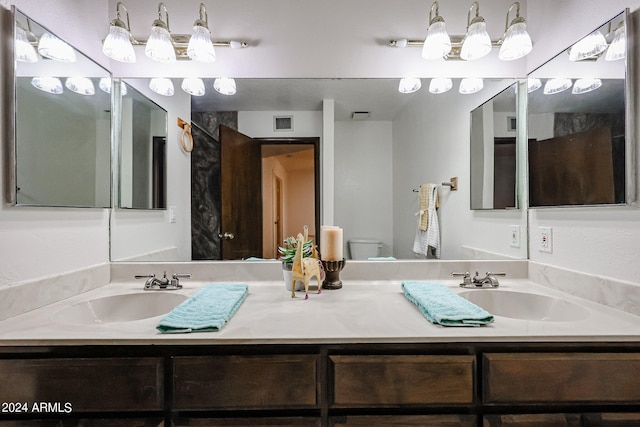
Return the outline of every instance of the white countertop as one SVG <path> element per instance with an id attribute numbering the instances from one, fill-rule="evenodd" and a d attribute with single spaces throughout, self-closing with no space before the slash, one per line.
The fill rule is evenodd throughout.
<path id="1" fill-rule="evenodd" d="M 325 290 L 320 294 L 310 291 L 308 300 L 304 300 L 304 293 L 297 292 L 297 298 L 291 298 L 282 281 L 249 281 L 249 293 L 246 300 L 228 323 L 219 332 L 202 332 L 183 334 L 161 334 L 154 328 L 162 316 L 127 322 L 80 325 L 57 320 L 57 313 L 72 305 L 95 298 L 118 294 L 162 292 L 172 292 L 192 295 L 206 283 L 185 280 L 183 289 L 175 291 L 143 291 L 140 281 L 117 282 L 0 322 L 0 346 L 42 345 L 245 344 L 396 343 L 487 342 L 573 342 L 640 341 L 640 317 L 576 297 L 521 279 L 502 279 L 499 291 L 512 290 L 559 297 L 580 304 L 591 313 L 585 320 L 560 322 L 519 320 L 495 315 L 495 323 L 480 327 L 443 327 L 429 323 L 415 306 L 402 295 L 400 281 L 345 281 L 341 290 Z M 458 281 L 438 280 L 458 293 L 466 290 L 458 287 Z M 495 292 L 489 288 L 480 292 Z"/>

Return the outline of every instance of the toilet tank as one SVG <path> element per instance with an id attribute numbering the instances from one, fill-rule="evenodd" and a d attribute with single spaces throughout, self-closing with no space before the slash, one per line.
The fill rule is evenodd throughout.
<path id="1" fill-rule="evenodd" d="M 379 257 L 380 255 L 382 245 L 379 240 L 369 239 L 352 239 L 348 241 L 350 254 L 352 259 L 361 260 L 366 260 L 370 258 Z"/>

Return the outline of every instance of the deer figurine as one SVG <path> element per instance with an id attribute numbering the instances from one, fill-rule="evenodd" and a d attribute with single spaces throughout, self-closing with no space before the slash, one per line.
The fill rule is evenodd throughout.
<path id="1" fill-rule="evenodd" d="M 324 271 L 318 257 L 315 244 L 313 248 L 313 253 L 311 257 L 303 258 L 303 246 L 308 238 L 308 227 L 304 225 L 304 235 L 300 232 L 297 237 L 297 246 L 293 261 L 292 272 L 292 298 L 295 298 L 295 284 L 296 280 L 303 281 L 305 289 L 305 300 L 308 299 L 308 291 L 310 279 L 315 276 L 318 284 L 318 294 L 320 294 L 321 290 Z"/>

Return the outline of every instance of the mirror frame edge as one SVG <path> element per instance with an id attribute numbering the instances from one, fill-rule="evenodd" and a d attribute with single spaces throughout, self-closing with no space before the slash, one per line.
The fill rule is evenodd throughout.
<path id="1" fill-rule="evenodd" d="M 635 112 L 640 111 L 639 98 L 635 92 L 638 75 L 637 61 L 640 56 L 636 53 L 639 46 L 635 41 L 634 37 L 637 28 L 640 28 L 640 10 L 631 12 L 629 8 L 625 8 L 623 12 L 625 16 L 627 51 L 625 88 L 626 95 L 625 116 L 626 127 L 625 156 L 626 169 L 625 173 L 626 185 L 626 206 L 631 206 L 638 207 L 638 167 L 639 159 L 637 158 L 638 154 L 637 123 L 635 119 Z"/>
<path id="2" fill-rule="evenodd" d="M 14 65 L 15 52 L 14 41 L 16 8 L 13 4 L 10 10 L 0 7 L 0 37 L 2 37 L 2 46 L 3 52 L 0 56 L 0 66 L 4 75 L 0 91 L 2 118 L 2 132 L 3 158 L 2 165 L 4 169 L 3 179 L 4 183 L 5 202 L 11 206 L 17 206 L 17 194 L 16 189 L 17 175 L 16 166 L 17 162 L 16 153 L 15 115 L 16 111 L 16 84 L 15 77 L 16 73 Z"/>

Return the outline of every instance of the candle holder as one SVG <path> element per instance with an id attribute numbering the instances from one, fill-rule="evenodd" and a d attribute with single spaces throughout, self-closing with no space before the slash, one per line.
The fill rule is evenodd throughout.
<path id="1" fill-rule="evenodd" d="M 344 267 L 346 262 L 345 259 L 336 261 L 332 261 L 322 260 L 322 264 L 324 268 L 326 276 L 322 286 L 324 290 L 325 289 L 333 290 L 342 288 L 342 282 L 339 276 L 341 271 Z"/>

